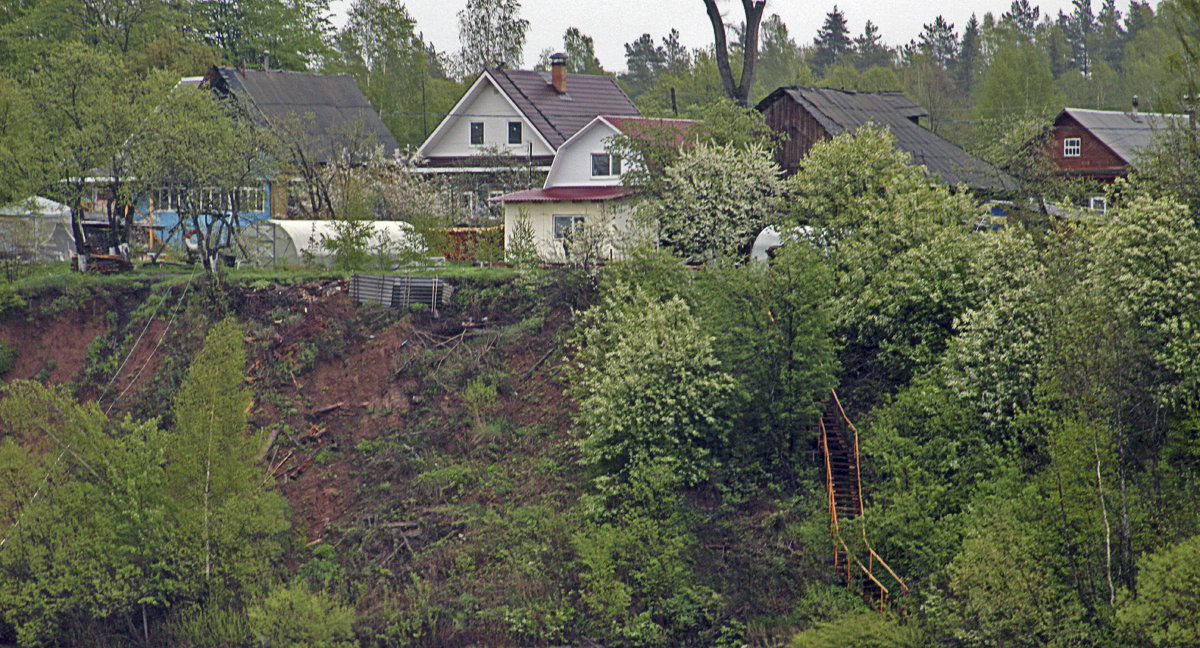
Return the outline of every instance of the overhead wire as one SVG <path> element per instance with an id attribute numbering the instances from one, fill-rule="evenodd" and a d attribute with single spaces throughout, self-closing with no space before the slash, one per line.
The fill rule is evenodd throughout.
<path id="1" fill-rule="evenodd" d="M 27 502 L 22 505 L 12 525 L 6 530 L 4 535 L 0 540 L 0 550 L 4 547 L 11 535 L 20 525 L 26 513 L 49 483 L 54 471 L 71 448 L 70 442 L 66 442 L 56 459 L 47 470 L 38 486 Z M 171 318 L 150 355 L 126 388 L 114 400 L 104 412 L 106 417 L 114 406 L 136 381 L 163 342 L 178 313 L 179 308 L 190 287 L 196 272 L 194 267 L 172 312 Z M 101 395 L 95 402 L 99 403 L 131 358 L 138 345 L 148 330 L 164 300 L 159 300 L 138 337 L 124 359 L 106 385 Z"/>

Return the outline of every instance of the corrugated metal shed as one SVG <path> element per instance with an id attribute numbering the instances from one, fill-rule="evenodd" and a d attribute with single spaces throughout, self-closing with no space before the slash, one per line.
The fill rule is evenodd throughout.
<path id="1" fill-rule="evenodd" d="M 1186 126 L 1186 115 L 1153 113 L 1140 113 L 1135 117 L 1131 112 L 1093 110 L 1073 108 L 1065 108 L 1059 116 L 1068 115 L 1090 132 L 1105 145 L 1128 164 L 1132 164 L 1141 150 L 1151 145 L 1157 134 L 1173 126 Z"/>
<path id="2" fill-rule="evenodd" d="M 761 112 L 776 101 L 787 100 L 795 102 L 816 119 L 831 137 L 854 130 L 870 122 L 887 127 L 895 138 L 897 147 L 911 155 L 915 163 L 922 165 L 949 185 L 965 184 L 973 189 L 1000 192 L 1015 188 L 1016 184 L 1012 178 L 988 163 L 971 155 L 942 137 L 916 123 L 917 118 L 928 115 L 927 111 L 900 92 L 855 92 L 828 88 L 791 87 L 777 89 L 757 105 Z"/>
<path id="3" fill-rule="evenodd" d="M 639 110 L 611 77 L 604 75 L 566 74 L 566 93 L 559 94 L 551 84 L 550 72 L 491 68 L 486 71 L 547 141 L 555 149 L 598 115 L 641 116 Z"/>
<path id="4" fill-rule="evenodd" d="M 395 140 L 351 77 L 344 75 L 331 75 L 282 71 L 241 70 L 235 68 L 213 67 L 206 79 L 218 89 L 246 97 L 267 123 L 277 123 L 291 118 L 311 116 L 307 124 L 310 136 L 317 142 L 320 153 L 319 162 L 326 162 L 333 151 L 333 143 L 344 139 L 358 129 L 375 138 L 377 144 L 383 147 L 385 155 L 391 155 L 398 147 Z"/>

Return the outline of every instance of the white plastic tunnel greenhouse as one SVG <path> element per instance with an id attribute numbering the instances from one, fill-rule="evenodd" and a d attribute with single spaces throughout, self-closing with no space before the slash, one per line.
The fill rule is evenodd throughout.
<path id="1" fill-rule="evenodd" d="M 325 220 L 286 220 L 268 219 L 245 225 L 239 238 L 238 257 L 251 266 L 294 266 L 314 264 L 327 264 L 332 262 L 332 251 L 325 242 L 338 239 L 339 234 L 336 222 Z M 426 249 L 422 238 L 409 223 L 398 221 L 365 221 L 372 231 L 366 247 L 367 254 L 391 258 L 421 253 Z"/>
<path id="2" fill-rule="evenodd" d="M 64 205 L 41 197 L 33 197 L 0 208 L 0 255 L 18 257 L 31 261 L 68 261 L 76 250 L 71 225 L 71 210 Z"/>

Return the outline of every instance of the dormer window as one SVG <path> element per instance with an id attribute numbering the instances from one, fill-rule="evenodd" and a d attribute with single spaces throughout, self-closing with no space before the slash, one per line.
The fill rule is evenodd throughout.
<path id="1" fill-rule="evenodd" d="M 508 144 L 522 144 L 522 123 L 518 121 L 514 122 L 508 122 Z"/>
<path id="2" fill-rule="evenodd" d="M 610 177 L 619 176 L 621 172 L 621 157 L 603 153 L 603 154 L 591 154 L 592 168 L 591 177 Z"/>
<path id="3" fill-rule="evenodd" d="M 470 122 L 470 145 L 484 145 L 484 122 Z"/>
<path id="4" fill-rule="evenodd" d="M 1078 157 L 1081 153 L 1081 138 L 1065 138 L 1063 142 L 1063 153 L 1064 157 Z"/>

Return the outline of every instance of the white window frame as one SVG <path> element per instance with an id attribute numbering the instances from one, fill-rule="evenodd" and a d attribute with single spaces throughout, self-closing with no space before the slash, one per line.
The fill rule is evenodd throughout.
<path id="1" fill-rule="evenodd" d="M 580 214 L 554 214 L 552 217 L 552 227 L 554 240 L 559 241 L 564 240 L 570 231 L 584 223 L 585 219 L 584 215 Z"/>
<path id="2" fill-rule="evenodd" d="M 1093 196 L 1089 198 L 1089 209 L 1100 214 L 1105 214 L 1107 211 L 1107 196 Z"/>
<path id="3" fill-rule="evenodd" d="M 524 135 L 523 122 L 519 121 L 509 121 L 507 126 L 508 130 L 508 145 L 520 145 L 524 143 Z M 517 141 L 513 141 L 514 127 L 516 128 Z"/>
<path id="4" fill-rule="evenodd" d="M 1081 138 L 1076 137 L 1074 138 L 1065 138 L 1063 141 L 1063 157 L 1079 157 L 1081 154 Z"/>
<path id="5" fill-rule="evenodd" d="M 239 189 L 239 201 L 241 210 L 246 213 L 263 212 L 266 210 L 265 193 L 261 187 L 243 187 Z"/>
<path id="6" fill-rule="evenodd" d="M 474 215 L 476 204 L 476 194 L 472 191 L 464 191 L 459 194 L 462 201 L 462 204 L 470 214 Z"/>
<path id="7" fill-rule="evenodd" d="M 498 198 L 506 194 L 504 190 L 493 189 L 488 191 L 488 198 L 489 212 L 491 216 L 496 217 L 503 215 L 503 204 L 499 202 L 493 202 L 493 199 Z"/>
<path id="8" fill-rule="evenodd" d="M 471 146 L 482 146 L 486 145 L 486 131 L 485 122 L 481 121 L 474 121 L 469 123 L 468 141 Z M 474 133 L 476 124 L 479 128 L 480 140 L 477 144 L 474 140 Z"/>
<path id="9" fill-rule="evenodd" d="M 619 176 L 621 171 L 621 157 L 606 153 L 591 153 L 591 164 L 590 172 L 592 178 L 610 178 Z M 596 174 L 596 163 L 598 158 L 605 158 L 607 173 L 601 174 Z"/>

